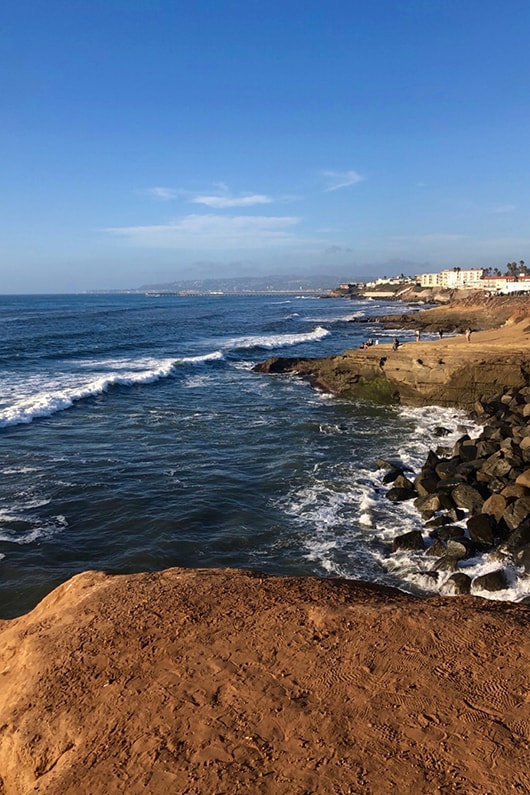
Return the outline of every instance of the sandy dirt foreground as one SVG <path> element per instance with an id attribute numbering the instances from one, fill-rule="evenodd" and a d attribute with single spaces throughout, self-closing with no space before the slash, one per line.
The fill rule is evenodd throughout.
<path id="1" fill-rule="evenodd" d="M 530 793 L 530 607 L 465 597 L 418 599 L 393 590 L 344 581 L 307 578 L 275 578 L 237 571 L 172 569 L 160 573 L 109 577 L 92 571 L 77 576 L 54 591 L 28 615 L 0 623 L 0 792 L 12 795 L 31 793 L 106 793 L 199 793 L 203 794 L 262 793 L 293 795 L 305 793 L 425 793 Z"/>

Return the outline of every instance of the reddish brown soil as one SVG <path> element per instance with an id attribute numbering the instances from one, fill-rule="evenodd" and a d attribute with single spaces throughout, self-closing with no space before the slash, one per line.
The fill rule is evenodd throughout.
<path id="1" fill-rule="evenodd" d="M 28 615 L 0 623 L 0 791 L 6 795 L 85 793 L 89 795 L 189 793 L 296 795 L 311 793 L 380 795 L 422 793 L 500 794 L 529 792 L 530 726 L 530 636 L 528 607 L 465 597 L 419 599 L 391 590 L 333 580 L 268 578 L 235 571 L 173 569 L 156 574 L 114 577 L 88 572 L 59 587 Z"/>

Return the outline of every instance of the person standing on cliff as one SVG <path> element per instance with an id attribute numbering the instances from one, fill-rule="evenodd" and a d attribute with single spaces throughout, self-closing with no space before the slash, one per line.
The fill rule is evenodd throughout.
<path id="1" fill-rule="evenodd" d="M 465 332 L 465 335 L 468 342 L 470 342 L 471 338 L 472 331 L 471 328 L 468 327 Z"/>

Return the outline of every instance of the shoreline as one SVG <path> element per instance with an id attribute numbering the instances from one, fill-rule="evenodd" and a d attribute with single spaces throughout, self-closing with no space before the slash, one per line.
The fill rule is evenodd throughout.
<path id="1" fill-rule="evenodd" d="M 92 795 L 159 795 L 163 792 L 281 795 L 348 792 L 378 793 L 470 793 L 525 791 L 530 738 L 528 605 L 467 595 L 417 596 L 395 589 L 351 580 L 311 577 L 277 577 L 238 569 L 178 569 L 132 575 L 78 574 L 52 591 L 28 614 L 0 622 L 0 794 L 5 795 L 88 793 Z M 468 377 L 493 365 L 495 383 L 516 372 L 514 391 L 527 379 L 523 356 L 528 349 L 528 319 L 516 318 L 501 328 L 474 332 L 471 344 L 458 337 L 442 341 L 455 360 Z M 327 379 L 352 378 L 354 362 L 367 361 L 390 350 L 388 344 L 331 358 L 334 364 L 319 383 L 315 367 L 299 374 L 323 389 Z M 393 354 L 385 373 L 404 371 L 419 358 L 428 362 L 427 353 L 433 342 L 411 342 Z M 401 394 L 425 397 L 426 389 L 417 378 L 405 393 L 402 379 Z M 508 339 L 516 350 L 503 357 Z M 505 508 L 528 495 L 524 491 Z M 470 463 L 468 449 L 460 463 Z"/>
<path id="2" fill-rule="evenodd" d="M 409 315 L 383 316 L 380 320 L 394 326 L 406 317 L 420 329 L 446 323 L 471 327 L 473 312 L 488 328 L 456 337 L 410 342 L 393 350 L 390 344 L 375 345 L 319 360 L 273 358 L 255 368 L 257 372 L 274 373 L 289 372 L 308 380 L 316 388 L 345 397 L 416 406 L 436 405 L 463 409 L 484 428 L 476 440 L 464 433 L 452 448 L 431 450 L 419 473 L 410 481 L 405 466 L 381 464 L 389 470 L 382 481 L 392 484 L 386 496 L 396 502 L 413 500 L 424 527 L 395 537 L 392 552 L 407 551 L 414 556 L 425 579 L 437 582 L 443 593 L 503 593 L 530 576 L 530 378 L 530 299 L 524 296 L 513 299 L 474 296 L 442 308 L 431 308 Z M 478 555 L 484 559 L 486 571 L 471 574 L 468 563 Z M 520 601 L 530 600 L 530 594 L 524 586 Z M 488 318 L 482 314 L 485 302 L 489 308 Z"/>

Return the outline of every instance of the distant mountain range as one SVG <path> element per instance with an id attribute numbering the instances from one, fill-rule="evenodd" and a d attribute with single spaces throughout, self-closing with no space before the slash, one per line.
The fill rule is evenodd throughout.
<path id="1" fill-rule="evenodd" d="M 213 292 L 232 293 L 253 292 L 257 293 L 278 292 L 296 292 L 300 291 L 325 292 L 335 287 L 345 279 L 335 275 L 285 275 L 281 274 L 261 277 L 210 278 L 204 279 L 181 280 L 163 284 L 147 284 L 134 289 L 139 292 L 189 292 L 208 293 Z"/>

